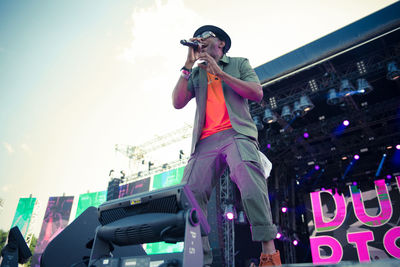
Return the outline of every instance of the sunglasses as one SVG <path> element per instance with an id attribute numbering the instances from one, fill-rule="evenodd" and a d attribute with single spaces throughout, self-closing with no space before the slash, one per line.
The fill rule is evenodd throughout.
<path id="1" fill-rule="evenodd" d="M 216 37 L 216 36 L 213 32 L 209 31 L 206 31 L 201 34 L 197 36 L 196 37 L 196 38 L 200 38 L 205 40 L 206 39 L 210 38 L 211 37 Z"/>

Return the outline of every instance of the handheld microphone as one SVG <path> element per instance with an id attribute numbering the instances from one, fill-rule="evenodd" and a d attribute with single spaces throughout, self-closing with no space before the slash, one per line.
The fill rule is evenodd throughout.
<path id="1" fill-rule="evenodd" d="M 198 50 L 200 46 L 200 43 L 195 41 L 193 42 L 185 40 L 181 40 L 180 42 L 182 45 L 191 47 L 195 49 L 196 50 Z"/>

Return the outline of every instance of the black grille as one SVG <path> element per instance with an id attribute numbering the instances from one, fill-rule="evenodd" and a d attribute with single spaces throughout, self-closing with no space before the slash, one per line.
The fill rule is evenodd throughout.
<path id="1" fill-rule="evenodd" d="M 106 225 L 113 222 L 126 217 L 146 213 L 177 213 L 179 209 L 177 201 L 175 194 L 171 196 L 152 200 L 145 203 L 134 205 L 128 207 L 124 207 L 107 210 L 101 212 L 100 217 L 100 221 L 102 225 Z"/>
<path id="2" fill-rule="evenodd" d="M 136 240 L 138 244 L 140 243 L 144 243 L 153 238 L 154 238 L 154 234 L 152 229 L 149 225 L 145 224 L 147 225 L 142 225 L 139 227 L 129 227 L 126 229 L 117 229 L 115 232 L 115 239 L 117 244 L 124 245 L 131 244 L 133 243 L 129 241 L 131 240 Z"/>

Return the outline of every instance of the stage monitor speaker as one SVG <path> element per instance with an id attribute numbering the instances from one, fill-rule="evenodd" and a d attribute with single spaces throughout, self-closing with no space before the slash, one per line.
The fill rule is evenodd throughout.
<path id="1" fill-rule="evenodd" d="M 206 219 L 194 197 L 189 187 L 183 184 L 149 192 L 145 192 L 106 202 L 99 207 L 99 219 L 102 226 L 97 227 L 96 234 L 90 259 L 90 265 L 101 266 L 103 260 L 112 262 L 118 266 L 120 259 L 110 256 L 110 247 L 117 245 L 121 246 L 164 241 L 170 243 L 175 243 L 180 241 L 184 241 L 184 251 L 181 259 L 184 266 L 202 266 L 203 255 L 201 243 L 201 235 L 207 235 L 210 231 L 210 227 Z M 129 259 L 136 262 L 139 258 Z M 137 256 L 133 254 L 130 256 Z"/>
<path id="2" fill-rule="evenodd" d="M 91 249 L 96 229 L 100 224 L 98 217 L 98 210 L 94 207 L 89 207 L 60 233 L 48 244 L 41 257 L 40 263 L 42 267 L 51 267 L 55 266 L 60 267 L 71 267 L 69 266 L 82 267 L 88 265 Z M 127 256 L 134 252 L 137 255 L 144 255 L 146 254 L 141 246 L 136 245 L 134 246 L 123 247 L 115 246 L 113 249 L 113 254 L 118 257 L 122 257 Z"/>

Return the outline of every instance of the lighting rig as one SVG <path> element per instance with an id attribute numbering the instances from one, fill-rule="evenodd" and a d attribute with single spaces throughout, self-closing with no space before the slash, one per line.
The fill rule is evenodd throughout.
<path id="1" fill-rule="evenodd" d="M 259 141 L 262 152 L 266 154 L 273 164 L 272 174 L 269 180 L 270 195 L 275 195 L 271 202 L 274 220 L 282 231 L 280 240 L 294 241 L 308 236 L 307 229 L 304 225 L 304 199 L 309 193 L 316 190 L 337 188 L 338 193 L 348 194 L 348 185 L 362 186 L 367 183 L 373 189 L 373 179 L 384 178 L 389 180 L 400 172 L 400 157 L 396 163 L 395 156 L 400 153 L 396 148 L 400 139 L 400 27 L 395 28 L 376 36 L 336 54 L 314 62 L 298 71 L 287 72 L 263 82 L 264 99 L 259 103 L 250 102 L 250 111 L 259 131 Z M 285 263 L 296 261 L 291 248 L 283 244 L 283 251 L 291 256 Z M 279 65 L 272 62 L 268 70 L 272 70 Z M 284 200 L 287 205 L 286 213 L 282 211 Z"/>

